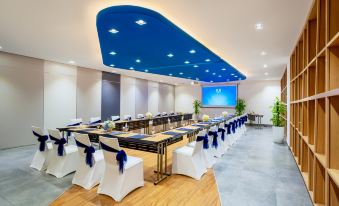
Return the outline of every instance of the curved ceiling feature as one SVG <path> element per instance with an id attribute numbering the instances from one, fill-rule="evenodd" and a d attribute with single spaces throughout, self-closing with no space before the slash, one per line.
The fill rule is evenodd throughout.
<path id="1" fill-rule="evenodd" d="M 149 9 L 135 6 L 112 6 L 100 11 L 97 16 L 97 28 L 103 61 L 104 65 L 117 68 L 151 73 L 208 82 L 223 82 L 243 80 L 247 78 L 232 66 L 211 51 L 160 14 Z"/>

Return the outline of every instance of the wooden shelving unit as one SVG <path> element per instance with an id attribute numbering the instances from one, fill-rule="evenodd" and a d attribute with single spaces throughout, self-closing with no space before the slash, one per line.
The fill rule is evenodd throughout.
<path id="1" fill-rule="evenodd" d="M 301 32 L 300 37 L 290 58 L 290 113 L 290 148 L 294 156 L 314 204 L 316 205 L 339 206 L 339 0 L 314 0 L 304 27 Z M 282 80 L 286 78 L 284 73 Z"/>
<path id="2" fill-rule="evenodd" d="M 287 69 L 286 67 L 283 75 L 280 81 L 281 87 L 281 101 L 285 103 L 286 106 L 287 104 Z M 282 116 L 283 118 L 286 122 L 287 123 L 287 112 L 284 112 L 286 113 Z M 284 128 L 285 136 L 287 135 L 287 124 L 286 124 Z"/>

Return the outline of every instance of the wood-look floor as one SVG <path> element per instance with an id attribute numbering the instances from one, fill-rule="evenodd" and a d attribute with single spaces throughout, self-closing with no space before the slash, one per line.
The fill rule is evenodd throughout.
<path id="1" fill-rule="evenodd" d="M 54 201 L 50 204 L 54 206 L 63 205 L 68 205 L 75 206 L 79 205 L 83 206 L 106 205 L 137 205 L 150 206 L 154 205 L 158 206 L 165 205 L 192 205 L 197 206 L 201 205 L 216 206 L 221 205 L 218 191 L 214 175 L 213 170 L 209 169 L 199 181 L 197 181 L 189 177 L 178 175 L 172 175 L 157 185 L 153 185 L 154 174 L 154 170 L 156 167 L 156 154 L 149 153 L 128 149 L 124 149 L 129 156 L 135 156 L 143 158 L 144 162 L 144 173 L 145 183 L 144 187 L 137 189 L 129 194 L 120 202 L 115 202 L 111 197 L 97 194 L 97 187 L 96 187 L 89 191 L 86 190 L 74 185 Z M 187 137 L 185 140 L 172 145 L 168 149 L 169 169 L 171 169 L 172 157 L 172 150 L 187 143 Z"/>

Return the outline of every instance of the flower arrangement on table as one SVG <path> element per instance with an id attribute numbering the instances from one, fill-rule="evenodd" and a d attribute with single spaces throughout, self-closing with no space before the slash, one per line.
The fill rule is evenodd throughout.
<path id="1" fill-rule="evenodd" d="M 151 119 L 153 117 L 152 113 L 148 112 L 145 114 L 146 118 Z"/>
<path id="2" fill-rule="evenodd" d="M 115 123 L 112 121 L 108 121 L 110 120 L 106 121 L 103 123 L 103 129 L 106 131 L 111 132 L 115 127 Z"/>
<path id="3" fill-rule="evenodd" d="M 223 111 L 222 114 L 222 116 L 226 118 L 228 116 L 228 112 L 227 111 Z"/>
<path id="4" fill-rule="evenodd" d="M 203 122 L 206 122 L 211 118 L 207 115 L 203 115 L 202 118 Z"/>

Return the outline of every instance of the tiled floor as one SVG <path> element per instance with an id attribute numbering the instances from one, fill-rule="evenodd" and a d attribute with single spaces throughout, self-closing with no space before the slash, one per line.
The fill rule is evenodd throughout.
<path id="1" fill-rule="evenodd" d="M 263 206 L 267 205 L 272 206 L 276 205 L 281 206 L 311 206 L 312 204 L 300 174 L 293 158 L 287 146 L 273 143 L 271 135 L 271 129 L 267 128 L 260 130 L 249 128 L 247 133 L 238 140 L 217 163 L 214 167 L 215 174 L 219 189 L 221 200 L 224 206 L 248 206 L 258 205 Z M 47 205 L 71 185 L 72 174 L 60 179 L 54 177 L 30 168 L 29 165 L 36 149 L 35 145 L 7 150 L 0 150 L 0 206 L 6 206 L 8 205 L 43 206 Z"/>
<path id="2" fill-rule="evenodd" d="M 248 132 L 238 140 L 217 163 L 214 167 L 217 182 L 223 206 L 252 206 L 256 205 L 261 206 L 311 206 L 312 204 L 303 180 L 292 155 L 286 145 L 277 144 L 272 142 L 272 128 L 266 128 L 259 130 L 248 127 Z"/>
<path id="3" fill-rule="evenodd" d="M 63 178 L 59 179 L 47 174 L 44 172 L 40 172 L 29 167 L 30 161 L 32 160 L 34 153 L 37 148 L 36 146 L 27 146 L 18 148 L 5 150 L 0 150 L 0 205 L 3 206 L 11 205 L 20 206 L 46 206 L 57 197 L 64 192 L 66 188 L 70 187 L 73 174 L 67 176 Z"/>

